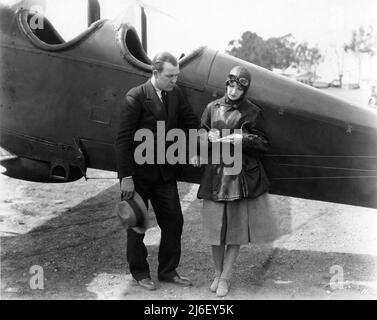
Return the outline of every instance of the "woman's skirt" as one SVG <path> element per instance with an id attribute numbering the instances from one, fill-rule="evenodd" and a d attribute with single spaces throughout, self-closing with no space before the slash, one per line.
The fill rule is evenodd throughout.
<path id="1" fill-rule="evenodd" d="M 266 193 L 254 199 L 242 199 L 234 201 L 224 202 L 217 202 L 209 200 L 203 200 L 203 209 L 202 214 L 203 230 L 205 242 L 211 245 L 230 245 L 228 244 L 241 245 L 251 243 L 266 243 L 274 241 L 282 235 L 279 224 L 280 223 L 276 218 L 276 214 L 272 213 L 273 208 L 269 194 Z"/>

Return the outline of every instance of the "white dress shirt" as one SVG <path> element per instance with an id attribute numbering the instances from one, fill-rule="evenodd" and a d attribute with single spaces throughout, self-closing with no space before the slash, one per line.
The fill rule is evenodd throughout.
<path id="1" fill-rule="evenodd" d="M 151 81 L 152 84 L 158 96 L 161 101 L 162 102 L 163 102 L 162 97 L 162 90 L 158 89 L 156 85 L 156 80 L 154 76 L 152 76 Z"/>

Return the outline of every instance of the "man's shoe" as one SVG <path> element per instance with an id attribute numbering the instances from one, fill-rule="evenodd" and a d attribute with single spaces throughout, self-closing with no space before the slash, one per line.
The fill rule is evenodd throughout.
<path id="1" fill-rule="evenodd" d="M 176 276 L 168 278 L 159 278 L 159 281 L 164 282 L 170 283 L 182 286 L 189 287 L 187 286 L 192 286 L 192 282 L 187 278 L 182 276 L 176 275 Z"/>
<path id="2" fill-rule="evenodd" d="M 150 279 L 152 278 L 147 278 L 143 279 L 139 281 L 136 282 L 142 287 L 146 289 L 151 291 L 156 290 L 156 286 L 154 282 Z"/>

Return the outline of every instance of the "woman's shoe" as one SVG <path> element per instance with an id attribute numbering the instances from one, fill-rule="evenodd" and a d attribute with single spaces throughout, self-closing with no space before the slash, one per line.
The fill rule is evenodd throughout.
<path id="1" fill-rule="evenodd" d="M 219 297 L 223 297 L 227 295 L 229 291 L 229 280 L 224 278 L 220 278 L 218 284 L 216 292 L 216 296 Z"/>
<path id="2" fill-rule="evenodd" d="M 210 287 L 210 291 L 212 292 L 216 292 L 217 290 L 220 277 L 215 277 Z"/>

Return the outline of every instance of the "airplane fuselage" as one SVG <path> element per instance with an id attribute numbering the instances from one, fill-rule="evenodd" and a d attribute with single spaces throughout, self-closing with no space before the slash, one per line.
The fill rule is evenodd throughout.
<path id="1" fill-rule="evenodd" d="M 8 164 L 8 175 L 33 181 L 56 182 L 72 181 L 81 177 L 90 168 L 115 171 L 114 141 L 118 130 L 120 110 L 124 105 L 124 96 L 128 90 L 145 82 L 152 75 L 149 61 L 140 51 L 140 44 L 131 27 L 126 25 L 116 30 L 111 22 L 106 20 L 97 23 L 85 34 L 70 42 L 51 45 L 42 42 L 27 26 L 27 13 L 15 13 L 5 9 L 0 10 L 0 78 L 1 146 L 19 158 Z M 377 117 L 375 112 L 356 106 L 315 89 L 275 74 L 245 61 L 205 48 L 201 48 L 180 60 L 181 72 L 178 83 L 199 118 L 208 103 L 224 94 L 226 75 L 234 65 L 244 65 L 252 75 L 252 83 L 247 95 L 250 100 L 262 108 L 264 117 L 264 129 L 271 142 L 271 150 L 264 156 L 264 163 L 272 184 L 271 193 L 373 207 L 377 207 Z M 179 180 L 199 183 L 200 171 L 188 165 L 184 166 Z"/>

